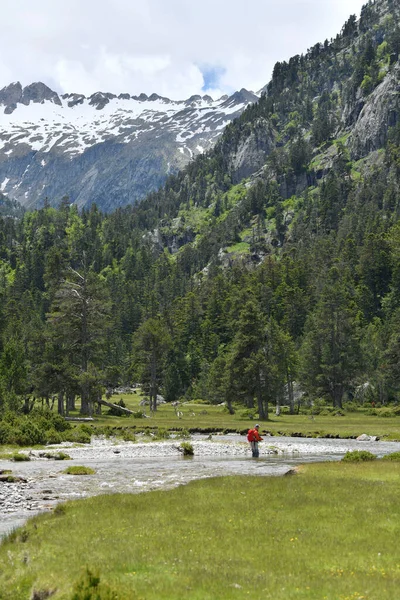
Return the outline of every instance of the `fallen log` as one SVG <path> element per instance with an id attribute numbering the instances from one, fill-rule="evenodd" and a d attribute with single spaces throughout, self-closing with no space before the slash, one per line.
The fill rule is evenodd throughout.
<path id="1" fill-rule="evenodd" d="M 95 418 L 91 417 L 65 417 L 66 422 L 67 421 L 84 422 L 93 422 Z"/>
<path id="2" fill-rule="evenodd" d="M 97 402 L 98 404 L 106 406 L 110 408 L 116 409 L 116 410 L 124 412 L 131 415 L 135 414 L 134 411 L 132 411 L 126 408 L 119 406 L 121 405 L 111 403 L 104 400 L 98 400 Z"/>

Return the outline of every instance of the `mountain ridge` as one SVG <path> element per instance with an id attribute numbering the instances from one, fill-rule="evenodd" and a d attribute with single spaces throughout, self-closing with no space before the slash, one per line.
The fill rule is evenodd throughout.
<path id="1" fill-rule="evenodd" d="M 88 97 L 76 93 L 59 95 L 40 81 L 24 87 L 17 81 L 0 90 L 0 104 L 5 109 L 0 115 L 0 190 L 28 208 L 38 207 L 46 199 L 55 206 L 66 195 L 81 208 L 95 202 L 105 211 L 142 199 L 146 194 L 162 185 L 167 175 L 184 167 L 192 157 L 211 148 L 227 124 L 239 115 L 249 103 L 257 101 L 258 96 L 243 89 L 229 97 L 223 96 L 215 101 L 208 95 L 197 95 L 181 101 L 174 101 L 156 94 L 133 96 L 127 93 L 115 94 L 97 92 Z"/>

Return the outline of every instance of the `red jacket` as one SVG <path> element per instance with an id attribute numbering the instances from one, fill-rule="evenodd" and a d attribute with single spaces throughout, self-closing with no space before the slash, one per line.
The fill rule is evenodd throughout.
<path id="1" fill-rule="evenodd" d="M 258 442 L 263 440 L 263 439 L 259 434 L 258 430 L 255 427 L 254 429 L 250 429 L 248 432 L 247 438 L 249 442 L 256 441 Z"/>

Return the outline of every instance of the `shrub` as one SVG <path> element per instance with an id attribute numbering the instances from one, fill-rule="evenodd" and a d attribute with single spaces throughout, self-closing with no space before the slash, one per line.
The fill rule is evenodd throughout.
<path id="1" fill-rule="evenodd" d="M 315 413 L 313 414 L 318 414 L 322 416 L 328 416 L 332 415 L 333 411 L 333 408 L 331 407 L 328 407 L 321 409 L 319 413 Z"/>
<path id="2" fill-rule="evenodd" d="M 108 413 L 109 415 L 121 417 L 123 416 L 127 416 L 127 413 L 123 411 L 118 408 L 117 407 L 118 406 L 122 408 L 126 408 L 126 405 L 122 398 L 117 402 L 113 404 L 116 404 L 116 407 L 114 407 L 109 408 Z"/>
<path id="3" fill-rule="evenodd" d="M 41 428 L 35 421 L 31 422 L 25 419 L 16 430 L 15 433 L 15 438 L 17 445 L 22 446 L 26 446 L 43 444 L 45 441 L 45 430 Z"/>
<path id="4" fill-rule="evenodd" d="M 170 438 L 170 434 L 168 430 L 164 428 L 158 428 L 158 430 L 155 436 L 156 439 L 161 439 L 161 440 Z"/>
<path id="5" fill-rule="evenodd" d="M 359 412 L 360 410 L 360 406 L 355 402 L 347 402 L 346 404 L 345 402 L 344 409 L 348 412 Z"/>
<path id="6" fill-rule="evenodd" d="M 184 456 L 193 456 L 194 454 L 194 449 L 191 443 L 187 442 L 182 442 L 180 445 L 180 447 L 182 451 Z"/>
<path id="7" fill-rule="evenodd" d="M 91 440 L 91 435 L 84 430 L 82 426 L 78 426 L 65 434 L 65 439 L 70 442 L 89 444 L 90 444 Z"/>
<path id="8" fill-rule="evenodd" d="M 142 411 L 136 411 L 138 412 L 133 412 L 132 416 L 134 417 L 132 418 L 139 419 L 144 418 L 144 415 Z"/>
<path id="9" fill-rule="evenodd" d="M 25 454 L 17 453 L 13 455 L 12 460 L 15 462 L 20 462 L 29 461 L 31 460 L 29 456 Z"/>
<path id="10" fill-rule="evenodd" d="M 133 431 L 132 431 L 128 429 L 122 431 L 121 436 L 124 441 L 129 441 L 134 442 L 136 441 L 136 437 Z"/>
<path id="11" fill-rule="evenodd" d="M 191 436 L 189 431 L 186 429 L 182 429 L 181 431 L 177 432 L 177 437 L 181 439 L 190 439 Z"/>
<path id="12" fill-rule="evenodd" d="M 395 452 L 390 454 L 389 454 L 382 457 L 382 460 L 389 461 L 400 461 L 400 452 Z"/>
<path id="13" fill-rule="evenodd" d="M 377 411 L 377 416 L 383 418 L 387 418 L 394 417 L 395 415 L 394 411 L 392 409 L 388 408 L 382 408 Z"/>
<path id="14" fill-rule="evenodd" d="M 317 398 L 312 402 L 312 406 L 309 407 L 310 411 L 315 415 L 317 415 L 321 414 L 323 410 L 324 410 L 328 411 L 328 415 L 331 411 L 332 407 L 328 406 L 326 401 L 321 398 Z"/>
<path id="15" fill-rule="evenodd" d="M 66 514 L 66 508 L 64 504 L 58 504 L 54 509 L 53 514 L 56 516 L 62 516 Z"/>
<path id="16" fill-rule="evenodd" d="M 251 420 L 251 421 L 256 419 L 256 410 L 254 409 L 246 409 L 248 410 L 243 410 L 239 412 L 240 419 L 241 418 L 242 418 L 246 420 Z"/>
<path id="17" fill-rule="evenodd" d="M 59 432 L 54 429 L 51 429 L 45 432 L 45 443 L 48 444 L 58 444 L 62 442 L 63 441 L 63 437 L 62 436 Z"/>
<path id="18" fill-rule="evenodd" d="M 70 600 L 117 600 L 118 596 L 111 590 L 100 583 L 100 577 L 96 574 L 94 574 L 87 568 L 85 573 L 75 585 L 73 590 L 73 594 Z"/>
<path id="19" fill-rule="evenodd" d="M 55 460 L 71 460 L 71 457 L 67 454 L 63 452 L 59 452 L 55 454 L 54 457 Z"/>
<path id="20" fill-rule="evenodd" d="M 59 452 L 55 454 L 48 453 L 44 454 L 44 457 L 48 459 L 59 460 L 71 460 L 71 458 L 68 454 L 61 452 Z"/>
<path id="21" fill-rule="evenodd" d="M 0 423 L 0 444 L 2 445 L 16 443 L 14 442 L 15 436 L 15 432 L 13 427 L 10 423 L 3 421 L 1 422 Z"/>
<path id="22" fill-rule="evenodd" d="M 73 466 L 69 467 L 63 471 L 64 474 L 75 475 L 90 475 L 95 474 L 95 470 L 91 468 L 83 466 Z"/>
<path id="23" fill-rule="evenodd" d="M 79 426 L 79 429 L 90 436 L 93 434 L 93 428 L 92 426 L 85 423 L 81 423 Z"/>
<path id="24" fill-rule="evenodd" d="M 365 450 L 360 451 L 356 450 L 354 451 L 348 451 L 342 459 L 343 462 L 361 462 L 372 461 L 376 459 L 376 455 L 373 454 L 368 451 L 363 451 Z"/>

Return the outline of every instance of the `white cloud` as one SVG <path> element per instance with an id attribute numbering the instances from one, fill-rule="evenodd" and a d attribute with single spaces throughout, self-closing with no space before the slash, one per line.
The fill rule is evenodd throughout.
<path id="1" fill-rule="evenodd" d="M 72 0 L 65 2 L 50 0 L 20 0 L 2 5 L 2 35 L 0 39 L 0 87 L 19 79 L 24 85 L 41 80 L 60 92 L 76 92 L 88 94 L 99 91 L 159 94 L 181 99 L 202 91 L 204 80 L 199 64 L 220 69 L 220 79 L 212 83 L 216 94 L 229 92 L 242 87 L 257 90 L 268 82 L 274 63 L 306 50 L 317 42 L 334 37 L 352 12 L 358 15 L 364 0 L 247 0 L 204 0 L 197 2 L 182 0 Z"/>

